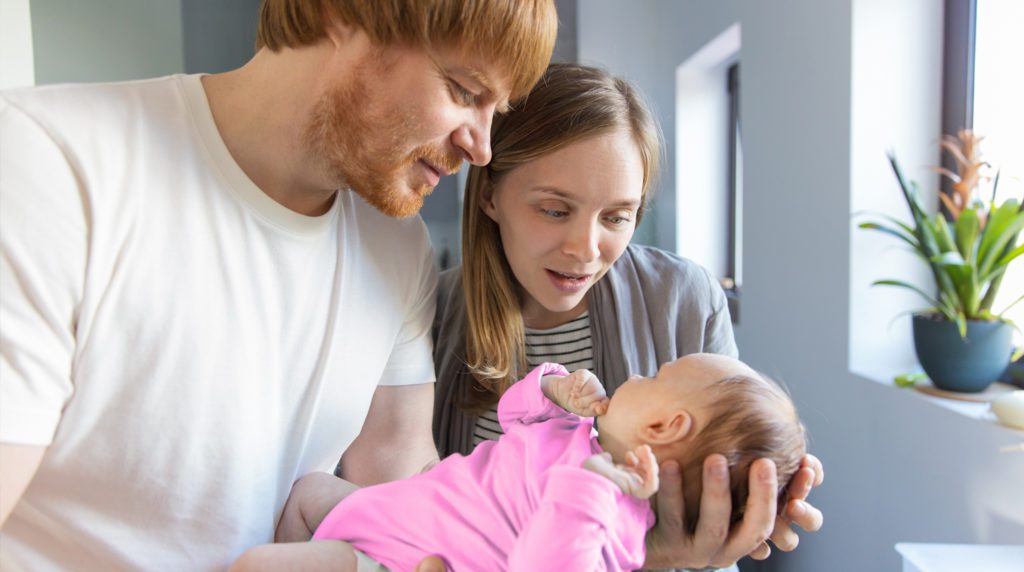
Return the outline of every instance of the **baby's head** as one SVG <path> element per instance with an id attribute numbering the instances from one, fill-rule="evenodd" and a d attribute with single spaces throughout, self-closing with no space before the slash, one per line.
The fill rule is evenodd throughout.
<path id="1" fill-rule="evenodd" d="M 606 414 L 600 418 L 600 443 L 617 460 L 621 460 L 626 452 L 644 444 L 650 444 L 659 463 L 672 459 L 678 461 L 682 471 L 688 531 L 692 534 L 696 526 L 702 488 L 703 461 L 711 454 L 723 454 L 728 462 L 732 493 L 733 523 L 742 517 L 748 494 L 748 474 L 751 463 L 760 458 L 772 459 L 777 467 L 781 508 L 786 484 L 797 470 L 806 451 L 805 430 L 788 395 L 774 382 L 759 374 L 738 360 L 715 354 L 691 354 L 662 366 L 654 378 L 632 377 L 614 392 Z"/>

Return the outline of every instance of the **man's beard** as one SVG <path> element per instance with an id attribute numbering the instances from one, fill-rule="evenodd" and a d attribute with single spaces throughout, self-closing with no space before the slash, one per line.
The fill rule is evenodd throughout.
<path id="1" fill-rule="evenodd" d="M 339 187 L 348 186 L 370 204 L 388 216 L 403 218 L 416 214 L 422 206 L 424 199 L 434 188 L 425 183 L 408 190 L 405 178 L 413 172 L 414 163 L 422 159 L 448 172 L 458 170 L 462 159 L 428 144 L 408 150 L 408 145 L 417 132 L 416 110 L 408 108 L 387 110 L 373 108 L 375 98 L 366 79 L 366 69 L 361 64 L 354 73 L 351 81 L 326 93 L 316 105 L 306 131 L 306 144 L 316 155 L 321 165 Z"/>

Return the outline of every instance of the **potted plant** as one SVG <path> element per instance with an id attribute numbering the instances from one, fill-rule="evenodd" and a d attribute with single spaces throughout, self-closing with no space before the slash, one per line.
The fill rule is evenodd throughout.
<path id="1" fill-rule="evenodd" d="M 906 243 L 930 269 L 936 292 L 934 296 L 917 286 L 898 280 L 878 280 L 873 284 L 909 288 L 924 297 L 932 306 L 913 314 L 914 345 L 919 362 L 937 388 L 971 393 L 983 391 L 1002 374 L 1011 360 L 1012 331 L 1017 327 L 1002 315 L 1009 307 L 995 313 L 992 307 L 1008 266 L 1024 252 L 1024 245 L 1017 247 L 1017 238 L 1024 225 L 1024 208 L 1019 200 L 1009 199 L 997 205 L 995 199 L 999 179 L 998 172 L 993 180 L 991 200 L 985 202 L 978 196 L 979 186 L 990 179 L 982 172 L 990 166 L 979 158 L 978 145 L 981 139 L 969 131 L 961 131 L 957 137 L 943 136 L 940 146 L 956 160 L 955 171 L 939 168 L 940 173 L 952 181 L 952 193 L 939 195 L 949 214 L 926 212 L 919 200 L 916 182 L 907 182 L 894 155 L 890 152 L 889 160 L 912 216 L 910 225 L 888 216 L 885 222 L 864 222 L 860 228 L 884 232 Z M 1010 306 L 1022 300 L 1020 296 Z"/>

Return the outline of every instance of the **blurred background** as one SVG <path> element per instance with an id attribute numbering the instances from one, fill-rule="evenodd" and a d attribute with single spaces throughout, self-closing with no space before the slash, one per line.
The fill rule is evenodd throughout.
<path id="1" fill-rule="evenodd" d="M 984 156 L 1003 169 L 1002 196 L 1024 196 L 1024 80 L 1020 68 L 1024 1 L 1004 0 L 559 0 L 560 34 L 554 59 L 600 65 L 638 84 L 654 108 L 664 130 L 666 159 L 652 208 L 634 239 L 696 259 L 719 277 L 732 298 L 738 344 L 745 361 L 788 384 L 810 432 L 811 450 L 825 463 L 827 480 L 811 497 L 826 515 L 822 531 L 803 536 L 795 553 L 774 555 L 765 563 L 741 561 L 743 571 L 900 570 L 895 543 L 1024 544 L 1024 453 L 1013 448 L 1024 441 L 1024 433 L 995 424 L 988 414 L 892 386 L 892 375 L 918 369 L 911 344 L 909 312 L 924 304 L 912 295 L 868 286 L 883 276 L 925 283 L 924 267 L 884 238 L 854 228 L 865 211 L 907 217 L 884 154 L 894 150 L 909 175 L 920 183 L 926 202 L 937 209 L 939 136 L 970 125 L 986 137 Z M 67 82 L 123 80 L 178 73 L 219 72 L 242 65 L 252 54 L 258 0 L 0 0 L 0 88 Z M 461 177 L 445 178 L 423 210 L 441 267 L 458 264 Z M 1003 306 L 1024 293 L 1024 264 L 1003 283 Z M 1008 315 L 1024 325 L 1024 303 Z"/>

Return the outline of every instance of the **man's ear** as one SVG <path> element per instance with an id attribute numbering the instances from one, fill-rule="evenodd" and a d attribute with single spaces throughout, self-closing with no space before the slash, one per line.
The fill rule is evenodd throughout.
<path id="1" fill-rule="evenodd" d="M 480 209 L 490 218 L 496 223 L 498 222 L 497 215 L 497 208 L 494 201 L 494 185 L 487 185 L 482 189 L 480 197 Z"/>
<path id="2" fill-rule="evenodd" d="M 687 410 L 680 409 L 671 412 L 656 419 L 644 426 L 642 436 L 645 442 L 652 445 L 666 445 L 683 440 L 690 435 L 693 425 L 693 419 Z"/>
<path id="3" fill-rule="evenodd" d="M 335 48 L 340 48 L 351 41 L 356 32 L 356 29 L 342 20 L 338 15 L 334 13 L 333 9 L 325 2 L 322 6 L 321 18 L 324 24 L 324 31 L 328 39 Z"/>

